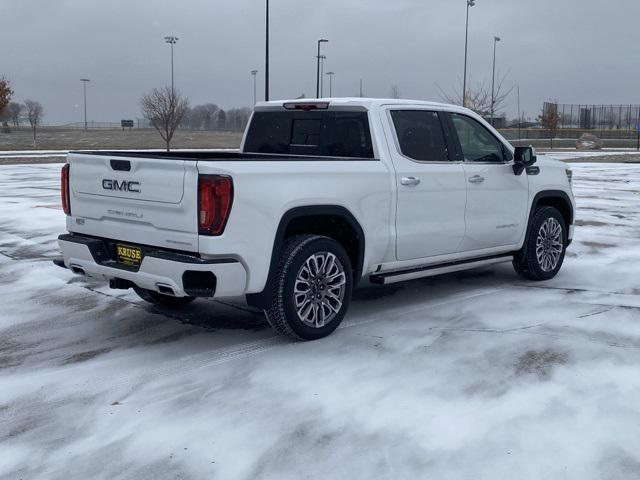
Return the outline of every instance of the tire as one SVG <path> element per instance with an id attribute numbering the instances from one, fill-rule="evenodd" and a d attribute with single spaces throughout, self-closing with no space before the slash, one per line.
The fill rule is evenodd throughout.
<path id="1" fill-rule="evenodd" d="M 312 235 L 299 235 L 286 240 L 280 255 L 276 273 L 271 285 L 269 303 L 265 311 L 268 322 L 277 332 L 295 340 L 309 341 L 324 338 L 337 329 L 347 312 L 351 299 L 353 284 L 353 272 L 350 260 L 344 248 L 336 241 L 327 237 Z"/>
<path id="2" fill-rule="evenodd" d="M 177 308 L 182 307 L 194 301 L 195 297 L 174 297 L 138 287 L 134 287 L 135 293 L 142 299 L 152 304 L 164 307 Z"/>
<path id="3" fill-rule="evenodd" d="M 514 257 L 513 265 L 517 273 L 523 278 L 534 281 L 542 281 L 554 278 L 562 267 L 566 251 L 568 234 L 564 219 L 559 211 L 552 207 L 540 207 L 535 212 L 531 220 L 529 232 L 524 246 Z"/>

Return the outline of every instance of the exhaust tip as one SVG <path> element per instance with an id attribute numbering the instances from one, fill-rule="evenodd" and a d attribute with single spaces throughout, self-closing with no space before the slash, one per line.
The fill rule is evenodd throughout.
<path id="1" fill-rule="evenodd" d="M 173 288 L 167 285 L 159 284 L 156 285 L 158 292 L 162 294 L 171 296 L 175 296 L 175 292 L 174 292 Z"/>
<path id="2" fill-rule="evenodd" d="M 83 268 L 77 265 L 70 265 L 70 268 L 73 273 L 81 275 L 86 275 L 86 274 Z"/>

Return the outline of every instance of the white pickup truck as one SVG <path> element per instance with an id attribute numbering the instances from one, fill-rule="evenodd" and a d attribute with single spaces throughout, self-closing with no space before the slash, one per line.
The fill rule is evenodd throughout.
<path id="1" fill-rule="evenodd" d="M 575 204 L 571 187 L 571 173 L 562 162 L 537 159 L 532 148 L 514 148 L 477 114 L 461 107 L 430 102 L 354 98 L 258 103 L 244 135 L 240 152 L 71 152 L 62 171 L 62 199 L 69 233 L 59 236 L 64 265 L 75 273 L 109 280 L 111 288 L 134 289 L 144 300 L 170 307 L 180 307 L 199 297 L 215 298 L 245 296 L 250 305 L 263 309 L 269 322 L 279 333 L 309 341 L 327 336 L 337 328 L 347 311 L 354 286 L 365 281 L 386 284 L 510 261 L 521 276 L 531 280 L 548 280 L 558 273 L 573 234 Z"/>

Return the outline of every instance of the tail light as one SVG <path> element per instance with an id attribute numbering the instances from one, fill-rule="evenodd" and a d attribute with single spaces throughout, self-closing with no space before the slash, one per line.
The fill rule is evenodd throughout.
<path id="1" fill-rule="evenodd" d="M 63 210 L 66 215 L 71 215 L 70 206 L 70 199 L 69 180 L 70 164 L 66 164 L 62 167 L 61 174 L 61 201 Z"/>
<path id="2" fill-rule="evenodd" d="M 223 234 L 229 216 L 233 200 L 233 182 L 231 177 L 218 175 L 200 175 L 198 185 L 198 214 L 199 234 L 209 236 L 218 236 Z"/>

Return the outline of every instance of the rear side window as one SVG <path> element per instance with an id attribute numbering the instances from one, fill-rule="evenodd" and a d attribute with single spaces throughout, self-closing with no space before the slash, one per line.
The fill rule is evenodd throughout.
<path id="1" fill-rule="evenodd" d="M 391 112 L 394 125 L 402 154 L 414 160 L 421 161 L 449 161 L 444 132 L 437 112 L 418 110 L 397 110 Z"/>
<path id="2" fill-rule="evenodd" d="M 244 151 L 250 153 L 293 155 L 305 155 L 356 158 L 374 158 L 367 112 L 314 111 L 296 111 L 292 112 L 255 112 L 246 137 Z"/>

